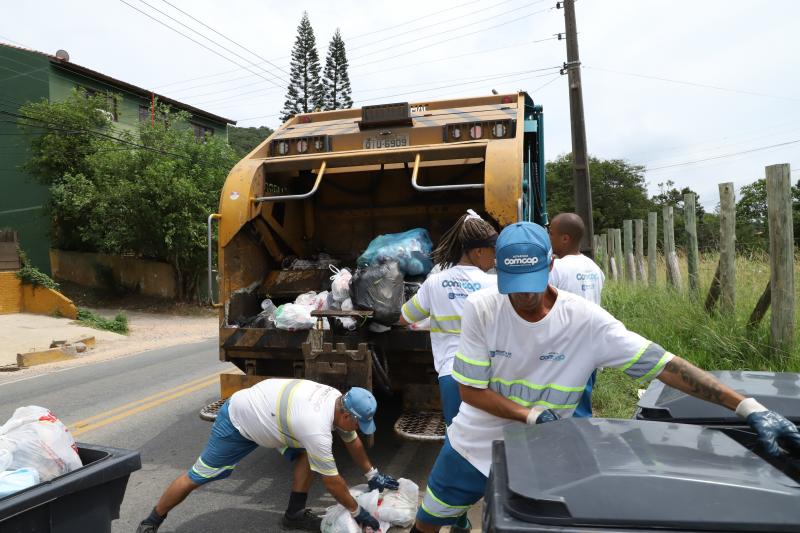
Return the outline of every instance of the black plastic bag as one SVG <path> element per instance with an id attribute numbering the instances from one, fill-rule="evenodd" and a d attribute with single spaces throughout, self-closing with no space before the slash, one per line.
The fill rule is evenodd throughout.
<path id="1" fill-rule="evenodd" d="M 404 302 L 404 289 L 403 276 L 396 261 L 389 261 L 381 264 L 359 268 L 354 275 L 350 287 L 350 293 L 354 308 L 374 311 L 373 320 L 378 323 L 388 326 L 396 324 L 400 318 L 401 308 Z"/>

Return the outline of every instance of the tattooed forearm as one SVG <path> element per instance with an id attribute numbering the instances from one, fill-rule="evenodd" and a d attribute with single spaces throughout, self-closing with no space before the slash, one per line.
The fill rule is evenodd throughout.
<path id="1" fill-rule="evenodd" d="M 665 366 L 662 376 L 666 378 L 665 374 L 672 375 L 685 386 L 680 386 L 670 379 L 668 384 L 701 399 L 723 405 L 727 404 L 722 400 L 725 394 L 724 386 L 712 376 L 704 371 L 696 367 L 680 357 L 676 357 Z M 661 381 L 667 381 L 665 378 Z"/>

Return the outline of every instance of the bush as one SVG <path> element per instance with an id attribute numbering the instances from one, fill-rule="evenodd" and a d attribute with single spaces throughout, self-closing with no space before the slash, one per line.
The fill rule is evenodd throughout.
<path id="1" fill-rule="evenodd" d="M 122 313 L 117 314 L 112 320 L 106 319 L 90 310 L 85 308 L 78 308 L 77 322 L 82 325 L 96 329 L 110 331 L 121 334 L 127 334 L 129 331 L 127 317 Z"/>
<path id="2" fill-rule="evenodd" d="M 35 286 L 39 286 L 58 291 L 61 287 L 52 278 L 31 264 L 27 256 L 23 250 L 19 249 L 18 252 L 20 258 L 21 266 L 20 270 L 17 271 L 16 275 L 23 283 Z"/>

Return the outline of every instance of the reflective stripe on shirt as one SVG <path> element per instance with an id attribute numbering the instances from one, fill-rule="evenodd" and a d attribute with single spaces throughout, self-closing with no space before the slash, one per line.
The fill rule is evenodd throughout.
<path id="1" fill-rule="evenodd" d="M 453 369 L 453 377 L 459 382 L 465 385 L 477 386 L 483 388 L 489 385 L 489 380 L 492 374 L 491 363 L 488 361 L 484 362 L 468 358 L 459 352 L 456 351 Z"/>
<path id="2" fill-rule="evenodd" d="M 284 442 L 288 447 L 297 448 L 303 447 L 292 433 L 288 413 L 290 408 L 292 396 L 297 387 L 303 380 L 296 379 L 290 381 L 283 385 L 278 397 L 278 404 L 277 408 L 278 416 L 278 427 L 282 435 Z"/>
<path id="3" fill-rule="evenodd" d="M 525 380 L 506 380 L 499 378 L 490 378 L 489 388 L 501 395 L 521 405 L 528 407 L 535 405 L 540 405 L 555 409 L 572 409 L 577 406 L 584 391 L 585 387 L 568 387 L 550 383 L 542 385 L 532 383 Z"/>
<path id="4" fill-rule="evenodd" d="M 431 316 L 430 331 L 432 333 L 461 334 L 461 316 L 457 315 L 451 315 L 449 316 Z"/>
<path id="5" fill-rule="evenodd" d="M 641 379 L 648 375 L 653 375 L 659 371 L 669 358 L 667 355 L 666 350 L 659 345 L 653 342 L 647 342 L 634 356 L 634 357 L 620 369 L 633 379 Z"/>
<path id="6" fill-rule="evenodd" d="M 413 323 L 423 320 L 431 315 L 420 305 L 416 295 L 414 295 L 409 302 L 403 305 L 402 312 L 407 321 Z"/>

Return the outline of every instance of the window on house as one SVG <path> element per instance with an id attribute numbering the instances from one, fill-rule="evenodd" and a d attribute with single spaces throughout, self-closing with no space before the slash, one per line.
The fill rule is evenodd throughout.
<path id="1" fill-rule="evenodd" d="M 208 127 L 192 122 L 191 121 L 191 125 L 193 129 L 195 137 L 199 142 L 205 140 L 206 136 L 213 136 L 214 132 L 213 128 Z"/>
<path id="2" fill-rule="evenodd" d="M 108 111 L 104 110 L 103 111 L 108 113 L 108 118 L 114 122 L 118 122 L 119 117 L 118 112 L 117 100 L 113 94 L 109 92 L 105 92 L 108 107 Z M 104 94 L 95 89 L 87 87 L 81 87 L 84 91 L 87 99 L 93 98 L 96 96 Z"/>
<path id="3" fill-rule="evenodd" d="M 151 121 L 151 111 L 150 106 L 144 105 L 138 105 L 138 113 L 139 121 L 142 122 Z"/>

